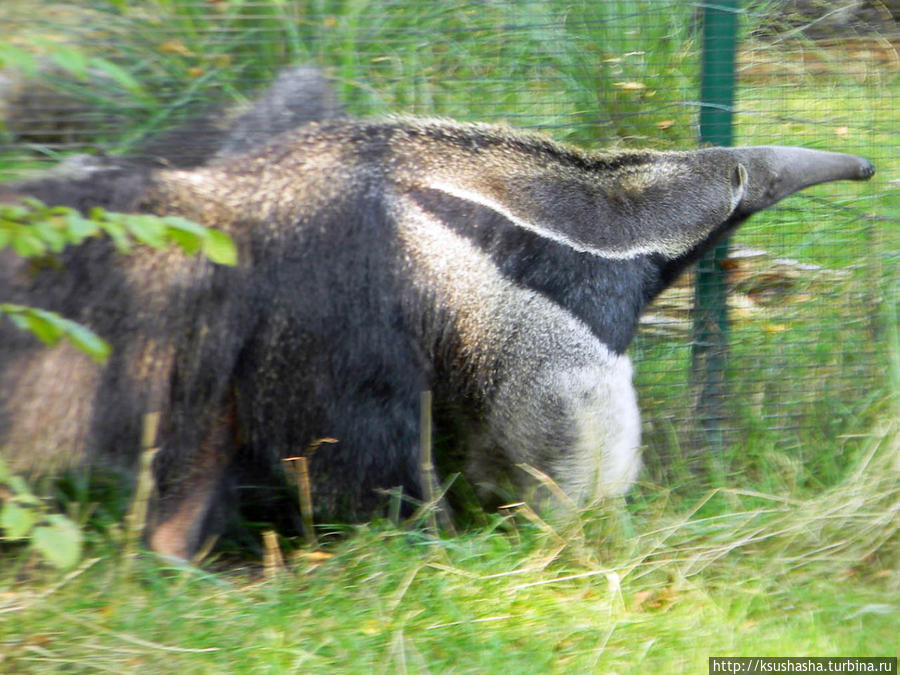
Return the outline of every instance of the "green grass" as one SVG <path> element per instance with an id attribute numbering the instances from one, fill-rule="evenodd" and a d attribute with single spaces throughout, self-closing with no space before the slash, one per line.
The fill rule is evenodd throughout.
<path id="1" fill-rule="evenodd" d="M 325 538 L 326 560 L 311 558 L 295 540 L 282 539 L 288 569 L 269 578 L 252 551 L 220 552 L 197 568 L 173 567 L 150 556 L 128 556 L 113 499 L 69 484 L 65 506 L 85 528 L 88 549 L 82 566 L 67 574 L 52 571 L 21 547 L 0 547 L 0 672 L 704 672 L 710 655 L 897 655 L 898 567 L 898 439 L 897 202 L 894 180 L 900 168 L 895 126 L 896 69 L 808 43 L 748 43 L 736 127 L 738 142 L 795 144 L 865 154 L 879 169 L 872 182 L 819 186 L 750 221 L 734 242 L 823 267 L 823 275 L 802 275 L 763 303 L 734 311 L 729 366 L 731 433 L 718 453 L 692 426 L 689 337 L 641 337 L 632 350 L 645 423 L 645 470 L 627 505 L 592 508 L 561 532 L 519 515 L 485 514 L 473 528 L 440 539 L 380 522 Z M 282 2 L 149 0 L 72 9 L 55 3 L 38 17 L 30 3 L 0 6 L 0 18 L 16 28 L 0 38 L 45 57 L 55 51 L 33 38 L 69 39 L 90 55 L 118 63 L 142 83 L 139 92 L 106 80 L 47 78 L 98 108 L 111 123 L 86 140 L 119 151 L 173 123 L 211 97 L 238 102 L 287 62 L 315 62 L 327 68 L 354 114 L 414 112 L 542 127 L 557 138 L 592 146 L 692 147 L 698 51 L 689 8 L 668 14 L 653 2 L 539 3 Z M 59 149 L 38 145 L 0 153 L 0 174 L 26 168 Z M 764 61 L 786 64 L 786 74 L 752 69 Z M 797 66 L 801 55 L 816 57 L 815 69 Z"/>
<path id="2" fill-rule="evenodd" d="M 335 78 L 341 98 L 355 114 L 370 115 L 403 111 L 481 120 L 503 119 L 520 126 L 541 126 L 563 139 L 582 142 L 625 143 L 670 147 L 692 141 L 694 108 L 678 104 L 677 97 L 696 88 L 698 64 L 690 20 L 692 9 L 673 6 L 662 12 L 650 2 L 475 2 L 446 5 L 395 0 L 377 3 L 360 0 L 321 2 L 262 2 L 239 0 L 212 4 L 187 0 L 148 0 L 138 3 L 89 3 L 87 8 L 49 2 L 38 20 L 31 8 L 34 3 L 14 0 L 0 14 L 12 30 L 3 41 L 63 67 L 63 72 L 44 72 L 44 81 L 89 105 L 101 121 L 79 141 L 104 144 L 117 153 L 203 107 L 210 100 L 238 100 L 271 78 L 287 62 L 319 63 Z M 142 86 L 125 86 L 92 70 L 78 68 L 66 46 L 79 53 L 117 63 Z"/>
<path id="3" fill-rule="evenodd" d="M 866 437 L 860 459 L 842 482 L 813 497 L 795 498 L 734 490 L 712 490 L 689 501 L 659 486 L 643 485 L 626 512 L 611 508 L 584 513 L 576 526 L 558 533 L 519 517 L 495 518 L 495 526 L 442 539 L 382 524 L 362 528 L 326 547 L 332 557 L 320 562 L 301 551 L 287 569 L 267 579 L 261 570 L 209 564 L 214 571 L 170 567 L 144 555 L 130 563 L 106 541 L 79 569 L 63 577 L 10 557 L 0 582 L 0 668 L 13 672 L 518 672 L 704 672 L 709 655 L 896 655 L 897 535 L 900 492 L 896 478 L 896 428 Z"/>

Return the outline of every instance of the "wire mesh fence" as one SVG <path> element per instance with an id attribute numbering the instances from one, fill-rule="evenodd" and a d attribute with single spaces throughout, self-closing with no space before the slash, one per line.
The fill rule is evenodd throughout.
<path id="1" fill-rule="evenodd" d="M 169 0 L 60 2 L 6 0 L 0 8 L 0 181 L 41 169 L 76 151 L 139 156 L 168 131 L 200 117 L 205 121 L 177 138 L 182 156 L 195 156 L 204 139 L 240 114 L 242 106 L 289 64 L 319 66 L 337 93 L 335 105 L 351 115 L 412 114 L 509 123 L 589 148 L 638 147 L 668 149 L 698 146 L 703 4 L 619 0 L 571 1 L 552 0 L 425 3 L 414 0 L 360 1 Z M 734 143 L 800 145 L 870 157 L 880 171 L 869 184 L 832 184 L 807 191 L 752 219 L 733 240 L 719 278 L 728 288 L 730 323 L 727 386 L 717 430 L 728 445 L 763 436 L 800 459 L 813 456 L 818 441 L 850 432 L 890 385 L 887 360 L 890 326 L 896 326 L 896 275 L 898 252 L 896 93 L 898 67 L 896 6 L 878 2 L 817 3 L 774 0 L 740 7 Z M 691 366 L 693 279 L 688 275 L 649 309 L 631 353 L 635 362 L 650 466 L 662 467 L 709 447 L 708 428 L 701 434 L 696 425 L 697 389 Z"/>

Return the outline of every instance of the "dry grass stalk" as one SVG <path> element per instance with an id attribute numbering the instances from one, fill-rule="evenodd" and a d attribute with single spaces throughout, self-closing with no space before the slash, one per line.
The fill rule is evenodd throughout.
<path id="1" fill-rule="evenodd" d="M 545 473 L 534 467 L 526 463 L 519 463 L 516 466 L 530 475 L 534 478 L 549 491 L 558 502 L 563 505 L 573 513 L 579 513 L 579 507 L 553 479 Z"/>
<path id="2" fill-rule="evenodd" d="M 319 544 L 314 527 L 312 498 L 308 464 L 308 458 L 304 456 L 295 456 L 282 460 L 292 469 L 288 472 L 293 476 L 297 486 L 301 520 L 305 539 L 308 545 L 314 548 L 318 548 Z M 334 439 L 321 439 L 315 443 L 315 448 L 324 442 L 330 441 Z"/>
<path id="3" fill-rule="evenodd" d="M 432 418 L 431 414 L 432 402 L 432 392 L 427 390 L 420 393 L 420 441 L 419 445 L 420 465 L 425 504 L 430 505 L 434 504 L 434 469 L 432 451 Z M 437 533 L 437 523 L 434 506 L 427 512 L 428 526 L 432 532 Z"/>
<path id="4" fill-rule="evenodd" d="M 153 458 L 158 450 L 156 445 L 160 416 L 158 412 L 145 414 L 143 421 L 140 462 L 133 500 L 126 518 L 126 553 L 130 555 L 136 551 L 141 537 L 147 523 L 148 504 L 155 485 L 152 469 Z"/>
<path id="5" fill-rule="evenodd" d="M 318 548 L 319 544 L 314 527 L 314 515 L 311 486 L 308 463 L 308 457 L 324 444 L 332 444 L 337 443 L 338 439 L 330 437 L 323 437 L 312 442 L 306 449 L 305 455 L 284 458 L 285 465 L 289 467 L 288 472 L 293 478 L 297 487 L 301 518 L 304 535 L 308 545 L 313 548 Z"/>
<path id="6" fill-rule="evenodd" d="M 276 533 L 270 529 L 263 532 L 263 544 L 264 548 L 263 557 L 264 573 L 267 578 L 271 579 L 280 575 L 285 572 L 286 568 L 283 556 Z"/>

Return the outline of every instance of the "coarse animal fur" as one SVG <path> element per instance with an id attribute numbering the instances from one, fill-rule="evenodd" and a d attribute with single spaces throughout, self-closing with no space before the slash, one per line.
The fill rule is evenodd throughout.
<path id="1" fill-rule="evenodd" d="M 378 508 L 384 490 L 399 486 L 413 499 L 424 495 L 419 452 L 420 392 L 432 390 L 437 404 L 450 412 L 467 453 L 460 467 L 474 484 L 529 489 L 529 476 L 516 465 L 527 464 L 550 476 L 577 504 L 626 492 L 639 471 L 639 417 L 626 350 L 643 309 L 692 262 L 752 213 L 803 187 L 828 180 L 869 178 L 875 170 L 862 158 L 795 148 L 767 147 L 668 152 L 586 152 L 504 127 L 425 119 L 395 118 L 371 121 L 345 119 L 307 124 L 246 153 L 191 170 L 111 169 L 46 189 L 40 179 L 13 189 L 81 207 L 98 202 L 111 209 L 183 216 L 230 233 L 238 245 L 240 263 L 232 269 L 170 251 L 118 256 L 105 241 L 91 241 L 64 253 L 58 264 L 31 275 L 25 263 L 7 264 L 0 278 L 0 296 L 60 312 L 107 337 L 115 351 L 103 367 L 65 345 L 46 349 L 6 326 L 0 335 L 0 429 L 4 451 L 20 467 L 48 463 L 47 455 L 134 457 L 143 413 L 161 410 L 160 453 L 154 465 L 159 495 L 150 545 L 158 551 L 189 558 L 221 522 L 235 465 L 274 466 L 284 457 L 307 454 L 318 518 L 359 518 Z M 322 437 L 338 440 L 309 451 Z"/>
<path id="2" fill-rule="evenodd" d="M 247 105 L 211 110 L 158 136 L 150 138 L 131 154 L 130 161 L 181 168 L 191 168 L 202 165 L 213 159 L 234 156 L 266 142 L 276 135 L 309 122 L 343 118 L 345 113 L 330 82 L 317 67 L 306 65 L 299 65 L 283 69 L 274 80 Z"/>

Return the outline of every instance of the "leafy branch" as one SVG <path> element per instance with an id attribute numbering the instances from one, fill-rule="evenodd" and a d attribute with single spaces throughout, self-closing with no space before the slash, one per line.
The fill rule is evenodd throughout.
<path id="1" fill-rule="evenodd" d="M 83 539 L 81 530 L 77 524 L 65 515 L 51 512 L 48 506 L 33 493 L 24 479 L 13 473 L 0 456 L 0 541 L 21 542 L 28 541 L 33 549 L 54 566 L 65 569 L 73 566 L 80 559 Z"/>
<path id="2" fill-rule="evenodd" d="M 0 204 L 0 249 L 10 247 L 19 257 L 34 258 L 59 253 L 67 246 L 79 244 L 91 237 L 108 236 L 119 251 L 128 254 L 136 244 L 161 249 L 174 244 L 188 255 L 201 254 L 218 264 L 235 265 L 237 261 L 236 246 L 227 234 L 197 224 L 181 217 L 114 213 L 96 206 L 85 216 L 73 208 L 61 206 L 48 206 L 36 199 L 26 198 L 20 204 Z M 21 329 L 30 331 L 46 344 L 53 345 L 64 338 L 99 362 L 105 361 L 110 351 L 109 345 L 92 331 L 53 312 L 11 303 L 0 303 L 0 317 L 6 315 Z"/>

